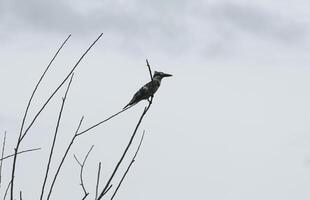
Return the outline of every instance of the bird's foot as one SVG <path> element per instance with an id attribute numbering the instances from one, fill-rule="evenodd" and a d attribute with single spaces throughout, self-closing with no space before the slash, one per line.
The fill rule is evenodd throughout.
<path id="1" fill-rule="evenodd" d="M 154 96 L 152 95 L 151 97 L 147 99 L 149 103 L 153 103 L 152 102 Z"/>

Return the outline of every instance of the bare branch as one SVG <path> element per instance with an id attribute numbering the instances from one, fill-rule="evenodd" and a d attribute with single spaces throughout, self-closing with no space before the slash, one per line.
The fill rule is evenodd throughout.
<path id="1" fill-rule="evenodd" d="M 89 194 L 88 192 L 82 199 L 83 200 L 85 200 Z"/>
<path id="2" fill-rule="evenodd" d="M 98 195 L 98 190 L 100 178 L 101 166 L 101 162 L 99 162 L 98 170 L 97 177 L 96 187 L 95 200 L 97 199 Z"/>
<path id="3" fill-rule="evenodd" d="M 105 122 L 106 122 L 111 119 L 123 112 L 130 108 L 132 106 L 128 107 L 112 115 L 104 120 L 103 120 L 96 124 L 77 134 L 78 136 L 83 134 L 100 125 Z"/>
<path id="4" fill-rule="evenodd" d="M 147 58 L 146 61 L 149 72 L 151 80 L 152 82 L 153 80 L 153 78 L 151 68 Z M 153 96 L 153 94 L 150 99 L 151 100 L 148 100 L 150 104 L 152 104 Z"/>
<path id="5" fill-rule="evenodd" d="M 22 127 L 20 133 L 15 150 L 15 153 L 13 163 L 11 179 L 12 181 L 11 194 L 11 198 L 9 199 L 13 200 L 14 199 L 13 194 L 14 196 L 14 181 L 16 165 L 17 152 L 21 142 L 27 134 L 30 129 L 35 122 L 38 117 L 48 104 L 50 101 L 58 91 L 68 79 L 72 74 L 79 64 L 84 57 L 95 44 L 102 36 L 103 34 L 101 33 L 96 39 L 83 54 L 79 59 L 71 70 L 63 80 L 48 98 L 43 105 L 36 114 L 24 132 L 23 131 L 24 122 L 25 120 L 23 119 Z M 27 106 L 26 112 L 25 113 L 25 117 L 27 114 L 28 110 L 30 106 L 30 103 L 32 99 L 32 96 Z"/>
<path id="6" fill-rule="evenodd" d="M 20 200 L 22 200 L 22 191 L 20 191 Z"/>
<path id="7" fill-rule="evenodd" d="M 124 179 L 129 171 L 132 165 L 135 161 L 137 155 L 140 149 L 140 147 L 144 138 L 145 131 L 143 131 L 142 138 L 141 136 L 140 142 L 136 151 L 130 163 L 121 179 L 117 187 L 112 196 L 110 200 L 113 200 Z"/>
<path id="8" fill-rule="evenodd" d="M 152 73 L 149 63 L 147 58 L 146 61 L 149 72 L 151 80 L 152 82 L 153 78 Z"/>
<path id="9" fill-rule="evenodd" d="M 54 91 L 50 96 L 48 99 L 36 115 L 33 120 L 25 131 L 21 139 L 22 140 L 33 124 L 36 120 L 37 118 L 44 109 L 45 107 L 53 97 L 63 85 L 68 79 L 72 74 L 77 67 L 81 61 L 89 51 L 101 37 L 103 34 L 102 32 L 97 38 L 89 47 L 79 59 L 71 70 L 64 79 Z"/>
<path id="10" fill-rule="evenodd" d="M 62 102 L 58 117 L 55 131 L 53 140 L 51 150 L 50 148 L 50 152 L 46 169 L 45 176 L 43 182 L 40 196 L 40 200 L 44 199 L 43 198 L 44 192 L 45 187 L 49 172 L 50 168 L 51 160 L 52 162 L 52 157 L 54 150 L 58 133 L 60 123 L 62 115 L 66 100 L 67 96 L 69 90 L 73 79 L 74 73 L 72 73 L 70 80 L 65 93 L 64 97 L 62 98 Z"/>
<path id="11" fill-rule="evenodd" d="M 74 155 L 74 158 L 79 165 L 81 167 L 82 167 L 82 163 L 80 163 L 80 162 L 74 153 L 73 157 Z"/>
<path id="12" fill-rule="evenodd" d="M 24 137 L 27 131 L 26 130 L 23 136 L 23 130 L 26 118 L 28 114 L 29 109 L 33 98 L 40 84 L 51 65 L 63 47 L 71 36 L 72 35 L 69 35 L 59 48 L 51 60 L 43 73 L 40 78 L 35 87 L 27 104 L 25 112 L 23 117 L 19 135 L 17 143 L 15 148 L 15 152 L 12 166 L 11 183 L 11 192 L 10 190 L 11 195 L 10 199 L 12 200 L 14 199 L 13 194 L 14 196 L 14 181 L 16 165 L 17 156 L 19 147 L 23 137 Z M 32 126 L 30 125 L 28 129 L 27 130 Z M 33 122 L 34 124 L 34 121 Z"/>
<path id="13" fill-rule="evenodd" d="M 127 153 L 129 148 L 131 145 L 138 129 L 145 115 L 149 109 L 152 103 L 153 97 L 151 97 L 151 101 L 150 99 L 148 106 L 145 107 L 143 112 L 139 119 L 139 120 L 135 128 L 127 146 L 126 147 L 120 159 L 114 169 L 114 170 L 111 175 L 105 186 L 101 192 L 97 200 L 99 200 L 103 198 L 103 197 L 107 192 L 107 190 L 119 167 Z M 151 69 L 149 65 L 148 65 L 149 68 L 151 72 Z"/>
<path id="14" fill-rule="evenodd" d="M 63 156 L 61 161 L 54 176 L 52 183 L 50 187 L 48 195 L 47 200 L 49 200 L 50 197 L 55 183 L 61 168 L 66 158 L 68 153 L 71 148 L 72 144 L 73 146 L 74 141 L 76 138 L 84 118 L 84 116 L 83 116 L 80 121 L 78 126 L 72 139 L 71 139 L 70 143 L 67 148 L 64 155 Z"/>
<path id="15" fill-rule="evenodd" d="M 103 196 L 112 188 L 113 184 L 111 184 L 103 194 Z"/>
<path id="16" fill-rule="evenodd" d="M 144 138 L 145 132 L 145 130 L 144 130 L 141 138 L 137 149 L 132 160 L 135 161 L 135 159 L 139 151 Z"/>
<path id="17" fill-rule="evenodd" d="M 84 184 L 83 177 L 83 170 L 86 163 L 86 161 L 88 157 L 94 146 L 93 144 L 92 146 L 86 155 L 82 163 L 78 160 L 76 156 L 74 155 L 75 160 L 76 160 L 80 167 L 80 179 L 81 183 L 80 184 L 83 190 L 84 194 L 83 198 L 82 199 L 82 200 L 86 198 L 89 194 L 89 192 L 87 192 L 87 191 Z"/>
<path id="18" fill-rule="evenodd" d="M 71 37 L 71 33 L 65 40 L 59 48 L 49 63 L 45 70 L 41 76 L 34 89 L 28 102 L 25 113 L 24 114 L 20 131 L 20 137 L 21 137 L 23 130 L 23 129 L 28 112 L 33 98 L 38 88 L 38 87 L 46 74 L 50 67 L 53 62 L 58 55 L 60 51 L 69 39 Z"/>
<path id="19" fill-rule="evenodd" d="M 17 153 L 17 155 L 22 154 L 28 152 L 34 151 L 41 150 L 41 148 L 34 148 L 32 149 L 24 150 Z M 2 158 L 0 160 L 1 161 L 14 156 L 15 154 L 16 153 L 9 155 Z"/>
<path id="20" fill-rule="evenodd" d="M 4 137 L 2 147 L 1 157 L 0 164 L 0 187 L 1 189 L 2 178 L 2 174 L 3 160 L 5 148 L 6 142 L 6 132 L 5 130 Z"/>
<path id="21" fill-rule="evenodd" d="M 3 199 L 4 200 L 5 200 L 9 189 L 11 185 L 11 181 L 10 180 L 9 184 L 8 184 L 6 189 L 5 192 Z"/>

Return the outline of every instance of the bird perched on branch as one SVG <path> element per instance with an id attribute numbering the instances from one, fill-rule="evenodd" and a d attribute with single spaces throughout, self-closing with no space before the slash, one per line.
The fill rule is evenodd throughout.
<path id="1" fill-rule="evenodd" d="M 144 100 L 148 99 L 155 94 L 155 93 L 158 89 L 161 83 L 162 78 L 172 76 L 172 75 L 161 72 L 159 72 L 155 71 L 151 81 L 146 84 L 142 87 L 136 92 L 131 100 L 123 109 L 128 108 L 126 107 L 134 105 L 142 100 Z"/>

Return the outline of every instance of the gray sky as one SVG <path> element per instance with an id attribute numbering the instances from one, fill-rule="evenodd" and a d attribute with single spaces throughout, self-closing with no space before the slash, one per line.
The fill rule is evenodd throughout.
<path id="1" fill-rule="evenodd" d="M 0 135 L 2 140 L 4 130 L 8 130 L 8 143 L 12 144 L 16 139 L 23 112 L 32 89 L 46 65 L 63 40 L 71 33 L 72 37 L 54 64 L 39 90 L 30 113 L 31 117 L 92 41 L 102 32 L 103 36 L 80 65 L 76 73 L 64 112 L 55 159 L 59 159 L 68 143 L 81 116 L 85 116 L 84 128 L 89 126 L 120 110 L 130 99 L 135 91 L 150 79 L 144 60 L 149 59 L 153 69 L 173 74 L 172 78 L 164 79 L 151 108 L 141 127 L 139 137 L 145 128 L 146 136 L 138 158 L 118 194 L 117 199 L 134 199 L 147 200 L 164 199 L 265 200 L 308 200 L 310 183 L 310 93 L 308 89 L 310 84 L 309 51 L 310 19 L 309 2 L 305 0 L 262 1 L 184 1 L 138 1 L 60 0 L 48 1 L 30 0 L 26 1 L 2 0 L 0 4 L 0 39 L 1 45 L 0 88 L 2 92 L 0 118 Z M 95 145 L 85 170 L 86 187 L 93 193 L 96 176 L 96 170 L 99 160 L 103 163 L 102 185 L 119 158 L 146 103 L 142 102 L 123 114 L 79 139 L 70 154 L 58 180 L 53 199 L 77 199 L 83 194 L 79 184 L 79 169 L 73 158 L 73 153 L 82 158 L 91 146 Z M 37 199 L 45 167 L 46 158 L 61 102 L 62 90 L 42 115 L 24 143 L 23 148 L 42 147 L 41 151 L 20 157 L 16 180 L 19 188 L 23 189 L 24 199 Z M 6 161 L 3 169 L 8 171 L 10 162 Z M 13 146 L 9 146 L 6 153 L 13 152 Z"/>

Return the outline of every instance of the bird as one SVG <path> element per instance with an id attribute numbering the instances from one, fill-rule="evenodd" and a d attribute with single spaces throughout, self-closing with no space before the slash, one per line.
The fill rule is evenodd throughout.
<path id="1" fill-rule="evenodd" d="M 144 100 L 148 99 L 153 96 L 160 86 L 162 78 L 172 76 L 171 74 L 155 71 L 151 81 L 146 84 L 142 87 L 136 92 L 131 100 L 123 109 L 123 110 L 130 106 L 132 106 L 136 104 L 142 100 Z"/>

